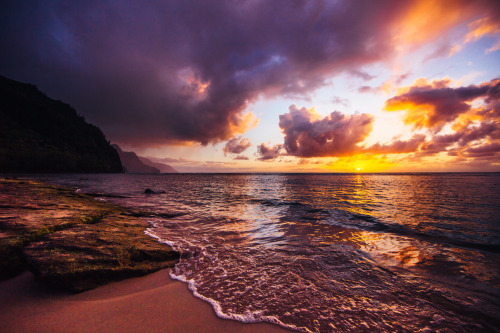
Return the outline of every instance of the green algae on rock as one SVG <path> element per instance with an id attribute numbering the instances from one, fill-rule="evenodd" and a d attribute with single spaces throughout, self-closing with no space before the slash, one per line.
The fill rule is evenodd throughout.
<path id="1" fill-rule="evenodd" d="M 32 271 L 38 280 L 61 289 L 78 292 L 94 288 L 108 282 L 145 274 L 174 265 L 179 255 L 168 246 L 148 236 L 144 232 L 149 224 L 128 209 L 97 200 L 90 195 L 80 194 L 71 189 L 28 180 L 0 179 L 0 279 L 14 276 L 27 268 Z"/>

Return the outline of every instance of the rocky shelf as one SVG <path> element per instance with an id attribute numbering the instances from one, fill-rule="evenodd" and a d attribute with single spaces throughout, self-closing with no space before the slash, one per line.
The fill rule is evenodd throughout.
<path id="1" fill-rule="evenodd" d="M 60 289 L 76 292 L 85 291 L 106 283 L 134 276 L 138 276 L 173 266 L 180 255 L 167 245 L 147 236 L 144 232 L 149 225 L 147 221 L 140 218 L 141 214 L 109 203 L 96 200 L 93 196 L 77 193 L 72 189 L 51 185 L 31 180 L 0 179 L 0 279 L 10 278 L 28 269 L 42 282 Z"/>

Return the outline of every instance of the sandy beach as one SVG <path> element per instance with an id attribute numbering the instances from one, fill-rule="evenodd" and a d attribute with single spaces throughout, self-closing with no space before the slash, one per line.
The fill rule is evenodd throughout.
<path id="1" fill-rule="evenodd" d="M 78 294 L 72 294 L 51 290 L 35 281 L 32 274 L 28 272 L 14 278 L 0 282 L 0 332 L 287 332 L 279 326 L 265 323 L 248 324 L 218 318 L 209 304 L 193 296 L 185 284 L 171 279 L 166 269 L 143 277 L 133 278 L 118 282 L 114 282 L 92 290 Z"/>

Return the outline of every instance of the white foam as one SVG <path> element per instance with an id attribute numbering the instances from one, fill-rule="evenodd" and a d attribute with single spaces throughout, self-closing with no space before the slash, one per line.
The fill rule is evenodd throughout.
<path id="1" fill-rule="evenodd" d="M 211 304 L 217 316 L 223 319 L 229 319 L 239 321 L 245 323 L 267 322 L 278 325 L 285 328 L 302 332 L 314 333 L 306 328 L 284 323 L 274 316 L 268 316 L 262 315 L 263 310 L 257 311 L 251 311 L 247 310 L 244 314 L 227 313 L 223 312 L 220 302 L 200 294 L 197 289 L 196 283 L 194 279 L 188 279 L 185 274 L 179 273 L 180 269 L 177 264 L 176 264 L 169 274 L 171 278 L 188 284 L 188 288 L 193 294 L 196 297 Z M 149 220 L 148 222 L 154 227 L 152 228 L 147 228 L 144 233 L 162 243 L 169 245 L 175 250 L 181 252 L 179 246 L 175 242 L 166 240 L 159 236 L 153 232 L 154 228 L 159 226 L 157 222 Z M 182 260 L 180 258 L 179 264 Z"/>
<path id="2" fill-rule="evenodd" d="M 223 312 L 220 302 L 217 301 L 211 298 L 206 297 L 197 292 L 196 283 L 193 279 L 187 279 L 186 275 L 180 274 L 175 274 L 172 270 L 169 274 L 171 278 L 188 284 L 188 289 L 193 292 L 194 296 L 203 300 L 211 304 L 217 316 L 223 319 L 227 319 L 236 320 L 244 323 L 248 323 L 267 322 L 271 323 L 276 324 L 285 328 L 304 332 L 313 333 L 313 332 L 304 328 L 300 328 L 294 325 L 286 324 L 282 322 L 277 318 L 273 316 L 266 316 L 262 315 L 262 311 L 247 311 L 243 314 L 237 314 L 227 313 Z"/>
<path id="3" fill-rule="evenodd" d="M 175 250 L 177 250 L 175 247 L 175 243 L 173 242 L 162 239 L 161 237 L 155 234 L 150 231 L 150 227 L 143 232 L 147 235 L 153 238 L 157 239 L 158 242 L 166 244 L 170 246 Z"/>

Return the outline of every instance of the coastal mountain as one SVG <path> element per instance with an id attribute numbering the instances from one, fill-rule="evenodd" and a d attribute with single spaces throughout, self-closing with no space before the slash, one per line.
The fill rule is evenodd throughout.
<path id="1" fill-rule="evenodd" d="M 97 173 L 124 172 L 118 154 L 109 143 L 99 128 L 86 122 L 70 105 L 50 98 L 38 90 L 36 86 L 19 82 L 0 76 L 0 172 L 7 173 Z"/>
<path id="2" fill-rule="evenodd" d="M 123 151 L 118 145 L 114 144 L 111 146 L 114 147 L 119 155 L 125 172 L 132 173 L 177 173 L 177 171 L 168 165 L 160 163 L 153 162 L 146 158 L 138 156 L 135 152 L 129 152 Z"/>
<path id="3" fill-rule="evenodd" d="M 123 151 L 118 145 L 114 144 L 111 146 L 117 151 L 123 166 L 124 172 L 131 173 L 161 173 L 158 169 L 147 165 L 142 162 L 141 161 L 135 152 L 129 152 Z"/>
<path id="4" fill-rule="evenodd" d="M 177 173 L 179 172 L 169 165 L 163 163 L 155 162 L 154 162 L 149 159 L 144 157 L 138 156 L 141 161 L 145 164 L 158 169 L 161 173 Z"/>

